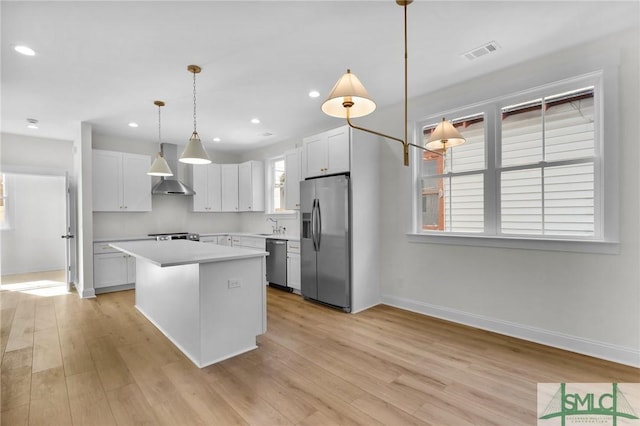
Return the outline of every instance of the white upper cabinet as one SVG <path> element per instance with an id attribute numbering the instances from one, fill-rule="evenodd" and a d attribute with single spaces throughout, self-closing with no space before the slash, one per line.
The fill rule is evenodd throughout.
<path id="1" fill-rule="evenodd" d="M 212 164 L 205 165 L 196 165 L 192 167 L 193 173 L 193 181 L 192 179 L 193 188 L 196 194 L 193 197 L 193 212 L 218 212 L 222 211 L 222 205 L 221 164 Z"/>
<path id="2" fill-rule="evenodd" d="M 151 177 L 146 174 L 151 164 L 151 156 L 100 150 L 93 150 L 93 180 L 93 210 L 108 212 L 143 212 L 152 210 L 151 191 Z"/>
<path id="3" fill-rule="evenodd" d="M 300 181 L 302 178 L 301 168 L 302 158 L 302 148 L 299 148 L 285 152 L 285 210 L 300 210 Z"/>
<path id="4" fill-rule="evenodd" d="M 239 211 L 264 211 L 264 166 L 262 161 L 248 161 L 238 165 L 238 191 Z"/>
<path id="5" fill-rule="evenodd" d="M 304 163 L 306 164 L 305 177 L 310 177 L 347 172 L 349 171 L 350 157 L 350 131 L 348 126 L 342 126 L 342 127 L 315 135 L 303 139 L 303 153 Z"/>
<path id="6" fill-rule="evenodd" d="M 225 212 L 238 212 L 238 164 L 220 164 L 221 172 L 221 210 Z"/>

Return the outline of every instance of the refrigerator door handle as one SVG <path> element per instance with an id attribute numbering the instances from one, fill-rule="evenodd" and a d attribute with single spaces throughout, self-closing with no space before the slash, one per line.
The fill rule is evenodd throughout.
<path id="1" fill-rule="evenodd" d="M 317 200 L 316 208 L 317 212 L 316 216 L 318 224 L 317 229 L 317 249 L 319 252 L 321 243 L 322 227 L 322 215 L 320 205 L 320 200 Z"/>
<path id="2" fill-rule="evenodd" d="M 318 201 L 315 197 L 313 200 L 313 204 L 311 214 L 311 238 L 313 243 L 314 249 L 314 251 L 318 252 L 318 248 L 316 240 L 316 211 L 317 201 Z"/>

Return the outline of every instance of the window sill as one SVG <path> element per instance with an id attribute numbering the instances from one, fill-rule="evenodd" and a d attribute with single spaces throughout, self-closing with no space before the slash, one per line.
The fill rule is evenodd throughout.
<path id="1" fill-rule="evenodd" d="M 414 243 L 460 245 L 465 246 L 489 247 L 533 250 L 554 251 L 601 254 L 619 254 L 619 242 L 595 240 L 542 239 L 536 238 L 510 237 L 500 237 L 477 235 L 443 235 L 427 234 L 407 233 L 408 242 Z"/>
<path id="2" fill-rule="evenodd" d="M 271 217 L 279 219 L 295 219 L 299 216 L 297 211 L 287 211 L 285 212 L 277 212 L 265 213 L 266 218 L 267 217 Z"/>

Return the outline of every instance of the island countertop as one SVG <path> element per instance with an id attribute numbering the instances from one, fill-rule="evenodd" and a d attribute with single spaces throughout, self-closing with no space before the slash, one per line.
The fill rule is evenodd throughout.
<path id="1" fill-rule="evenodd" d="M 230 260 L 265 256 L 269 253 L 263 250 L 241 248 L 200 243 L 195 241 L 177 240 L 163 241 L 146 240 L 142 241 L 136 241 L 120 242 L 113 244 L 108 244 L 112 247 L 134 257 L 145 260 L 155 265 L 162 267 L 225 261 Z"/>

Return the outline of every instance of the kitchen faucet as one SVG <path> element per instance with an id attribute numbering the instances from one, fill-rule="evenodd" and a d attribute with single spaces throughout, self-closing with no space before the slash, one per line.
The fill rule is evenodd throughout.
<path id="1" fill-rule="evenodd" d="M 272 226 L 272 233 L 277 235 L 281 234 L 285 232 L 286 228 L 283 227 L 278 225 L 278 220 L 269 217 L 265 220 L 273 222 L 276 224 Z"/>

